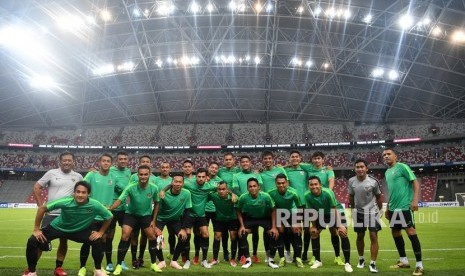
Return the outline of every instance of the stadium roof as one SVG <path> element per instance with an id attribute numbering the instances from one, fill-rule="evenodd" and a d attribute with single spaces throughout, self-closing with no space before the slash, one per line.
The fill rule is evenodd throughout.
<path id="1" fill-rule="evenodd" d="M 459 0 L 400 1 L 358 0 L 347 1 L 243 0 L 148 1 L 126 0 L 117 1 L 89 0 L 12 0 L 0 2 L 0 128 L 74 126 L 213 122 L 349 121 L 386 123 L 411 120 L 465 119 L 465 1 Z"/>

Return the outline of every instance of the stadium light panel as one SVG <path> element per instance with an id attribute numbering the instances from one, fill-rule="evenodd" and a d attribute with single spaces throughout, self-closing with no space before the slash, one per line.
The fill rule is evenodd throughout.
<path id="1" fill-rule="evenodd" d="M 372 22 L 373 16 L 371 14 L 367 14 L 362 20 L 363 22 L 368 24 Z"/>
<path id="2" fill-rule="evenodd" d="M 213 5 L 210 3 L 208 3 L 206 7 L 207 11 L 210 13 L 212 13 L 214 9 Z"/>
<path id="3" fill-rule="evenodd" d="M 431 34 L 436 37 L 442 36 L 442 29 L 440 27 L 436 26 L 431 30 Z"/>
<path id="4" fill-rule="evenodd" d="M 194 1 L 193 1 L 190 6 L 190 8 L 189 8 L 191 13 L 196 14 L 200 12 L 200 6 Z"/>
<path id="5" fill-rule="evenodd" d="M 335 8 L 330 8 L 326 10 L 326 15 L 330 18 L 332 18 L 336 17 L 337 13 L 337 10 L 336 12 Z"/>
<path id="6" fill-rule="evenodd" d="M 260 13 L 263 9 L 264 8 L 263 4 L 262 4 L 259 2 L 257 2 L 254 7 L 255 7 L 255 9 L 256 13 Z"/>
<path id="7" fill-rule="evenodd" d="M 115 72 L 115 68 L 113 64 L 108 64 L 104 65 L 95 69 L 92 71 L 94 75 L 100 76 L 114 73 Z"/>
<path id="8" fill-rule="evenodd" d="M 350 18 L 352 14 L 350 10 L 344 10 L 342 13 L 342 17 L 347 20 L 348 19 Z"/>
<path id="9" fill-rule="evenodd" d="M 106 22 L 110 21 L 112 17 L 111 13 L 110 11 L 105 9 L 100 12 L 100 16 L 103 21 Z"/>
<path id="10" fill-rule="evenodd" d="M 313 65 L 313 61 L 309 60 L 308 60 L 305 65 L 308 67 L 311 67 Z"/>
<path id="11" fill-rule="evenodd" d="M 245 59 L 246 61 L 250 61 L 251 57 L 248 55 L 246 55 Z"/>
<path id="12" fill-rule="evenodd" d="M 125 62 L 117 66 L 117 71 L 124 72 L 129 72 L 134 71 L 135 67 L 135 64 L 131 61 L 127 62 Z"/>
<path id="13" fill-rule="evenodd" d="M 229 9 L 234 12 L 235 10 L 236 12 L 237 7 L 237 3 L 236 5 L 235 1 L 231 1 L 228 5 Z"/>
<path id="14" fill-rule="evenodd" d="M 42 89 L 48 89 L 57 87 L 57 83 L 53 80 L 53 78 L 47 75 L 39 75 L 32 77 L 30 81 L 30 85 L 35 88 Z"/>
<path id="15" fill-rule="evenodd" d="M 256 65 L 260 64 L 261 59 L 259 58 L 261 57 L 256 56 L 254 59 L 254 61 Z"/>
<path id="16" fill-rule="evenodd" d="M 413 26 L 414 22 L 412 15 L 406 14 L 400 17 L 398 21 L 398 25 L 399 25 L 401 29 L 405 30 L 408 29 Z"/>
<path id="17" fill-rule="evenodd" d="M 145 17 L 149 17 L 150 13 L 151 12 L 147 9 L 145 9 L 143 13 Z"/>
<path id="18" fill-rule="evenodd" d="M 299 6 L 297 9 L 297 13 L 302 14 L 304 11 L 304 7 L 303 6 Z"/>
<path id="19" fill-rule="evenodd" d="M 269 2 L 266 6 L 265 10 L 268 14 L 269 13 L 273 11 L 273 5 L 270 3 Z"/>
<path id="20" fill-rule="evenodd" d="M 313 13 L 315 17 L 318 17 L 322 12 L 322 11 L 321 7 L 317 7 L 314 11 Z"/>
<path id="21" fill-rule="evenodd" d="M 453 42 L 457 43 L 461 43 L 465 42 L 465 32 L 461 30 L 455 30 L 451 36 L 452 43 Z"/>
<path id="22" fill-rule="evenodd" d="M 160 69 L 163 65 L 163 63 L 161 59 L 158 59 L 156 62 L 156 64 Z"/>
<path id="23" fill-rule="evenodd" d="M 298 58 L 297 57 L 293 57 L 291 60 L 291 64 L 295 67 L 300 66 L 302 65 L 302 61 Z"/>
<path id="24" fill-rule="evenodd" d="M 388 78 L 391 80 L 395 80 L 399 78 L 399 73 L 395 70 L 390 70 L 388 74 Z"/>
<path id="25" fill-rule="evenodd" d="M 161 4 L 157 9 L 157 13 L 163 16 L 167 16 L 171 15 L 174 11 L 175 10 L 175 6 L 171 4 Z"/>
<path id="26" fill-rule="evenodd" d="M 330 65 L 328 62 L 324 62 L 326 63 L 322 63 L 324 64 L 322 65 L 324 69 L 329 69 Z"/>
<path id="27" fill-rule="evenodd" d="M 132 13 L 134 17 L 138 18 L 142 16 L 140 9 L 136 7 L 137 8 L 134 8 Z"/>
<path id="28" fill-rule="evenodd" d="M 74 15 L 69 15 L 65 16 L 57 17 L 56 22 L 60 28 L 66 31 L 70 31 L 71 32 L 80 30 L 86 27 L 86 23 L 84 19 L 78 16 Z"/>
<path id="29" fill-rule="evenodd" d="M 373 68 L 372 74 L 371 72 L 372 77 L 377 78 L 381 78 L 384 74 L 384 69 L 380 68 L 375 68 L 374 70 Z"/>

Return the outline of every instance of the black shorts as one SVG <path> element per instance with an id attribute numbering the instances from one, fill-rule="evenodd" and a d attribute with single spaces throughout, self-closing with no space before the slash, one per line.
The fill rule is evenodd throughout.
<path id="1" fill-rule="evenodd" d="M 180 221 L 163 221 L 157 220 L 156 222 L 157 228 L 163 231 L 164 227 L 166 226 L 170 234 L 172 233 L 176 235 L 181 231 L 182 227 L 182 222 Z"/>
<path id="2" fill-rule="evenodd" d="M 393 211 L 389 210 L 388 213 L 390 218 L 389 220 L 390 228 L 395 229 L 402 229 L 411 228 L 411 227 L 415 228 L 414 216 L 413 211 L 409 210 L 405 210 Z"/>
<path id="3" fill-rule="evenodd" d="M 112 230 L 116 228 L 116 224 L 118 221 L 118 224 L 121 228 L 123 225 L 125 213 L 125 211 L 112 211 L 113 216 L 112 221 L 109 227 L 110 230 Z"/>
<path id="4" fill-rule="evenodd" d="M 367 227 L 370 232 L 377 232 L 381 230 L 381 226 L 379 222 L 379 214 L 377 213 L 372 213 L 366 214 L 359 212 L 356 213 L 356 218 L 352 218 L 354 219 L 354 232 L 361 233 L 367 231 Z"/>
<path id="5" fill-rule="evenodd" d="M 322 230 L 322 229 L 326 229 L 326 227 L 333 228 L 337 228 L 336 221 L 333 214 L 324 214 L 324 216 L 323 217 L 319 216 L 315 222 L 317 229 Z M 346 219 L 345 214 L 344 212 L 338 212 L 338 215 L 340 218 L 342 226 L 346 227 L 347 229 L 347 223 Z"/>
<path id="6" fill-rule="evenodd" d="M 184 219 L 182 227 L 185 228 L 193 228 L 191 227 L 199 228 L 203 226 L 208 226 L 208 223 L 206 217 L 194 217 L 188 216 Z"/>
<path id="7" fill-rule="evenodd" d="M 133 229 L 139 228 L 141 229 L 145 229 L 149 227 L 152 221 L 152 217 L 151 215 L 143 216 L 138 216 L 126 213 L 124 217 L 124 223 L 122 224 L 130 226 Z"/>
<path id="8" fill-rule="evenodd" d="M 93 242 L 89 240 L 90 234 L 91 236 L 92 231 L 95 231 L 94 227 L 96 223 L 94 223 L 87 228 L 78 232 L 70 233 L 64 232 L 54 228 L 50 225 L 49 225 L 42 229 L 42 233 L 46 238 L 48 242 L 58 238 L 63 238 L 71 240 L 78 243 L 90 243 L 92 244 Z M 32 235 L 31 237 L 35 239 Z"/>
<path id="9" fill-rule="evenodd" d="M 209 225 L 210 221 L 211 221 L 213 225 L 215 225 L 216 217 L 216 212 L 205 212 L 205 217 L 207 221 L 207 225 Z"/>
<path id="10" fill-rule="evenodd" d="M 49 225 L 50 225 L 51 222 L 58 217 L 58 215 L 54 215 L 46 214 L 43 218 L 41 224 L 41 228 L 45 228 Z"/>
<path id="11" fill-rule="evenodd" d="M 237 231 L 239 228 L 239 222 L 236 218 L 235 220 L 230 220 L 224 221 L 216 220 L 216 221 L 214 225 L 214 232 L 220 232 L 224 233 L 230 231 Z"/>
<path id="12" fill-rule="evenodd" d="M 270 230 L 272 226 L 271 219 L 272 218 L 258 218 L 244 217 L 243 219 L 244 227 L 247 229 L 257 229 L 258 227 L 262 227 L 266 232 L 266 230 Z"/>

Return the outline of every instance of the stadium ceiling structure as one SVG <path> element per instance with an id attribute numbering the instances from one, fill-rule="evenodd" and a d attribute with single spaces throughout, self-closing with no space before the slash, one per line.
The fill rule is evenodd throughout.
<path id="1" fill-rule="evenodd" d="M 463 120 L 465 116 L 465 0 L 380 1 L 376 0 L 328 1 L 290 0 L 159 0 L 59 0 L 10 0 L 0 2 L 0 128 L 33 127 L 80 127 L 106 125 L 191 123 L 215 122 L 220 123 L 239 122 L 346 121 L 388 123 L 403 121 Z"/>

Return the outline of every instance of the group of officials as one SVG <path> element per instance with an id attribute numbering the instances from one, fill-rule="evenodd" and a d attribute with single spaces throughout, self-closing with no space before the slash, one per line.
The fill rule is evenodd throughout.
<path id="1" fill-rule="evenodd" d="M 151 157 L 146 155 L 140 157 L 137 173 L 131 175 L 126 152 L 118 152 L 114 166 L 111 154 L 102 154 L 99 159 L 99 168 L 90 170 L 84 178 L 73 170 L 74 154 L 66 152 L 59 156 L 60 167 L 49 171 L 33 186 L 34 195 L 39 208 L 35 219 L 33 233 L 27 243 L 26 255 L 28 267 L 23 276 L 36 276 L 36 267 L 42 251 L 51 251 L 51 240 L 59 238 L 55 272 L 55 276 L 67 276 L 62 267 L 67 250 L 67 239 L 81 243 L 79 276 L 87 275 L 86 264 L 91 248 L 94 265 L 94 276 L 119 275 L 128 268 L 124 262 L 127 251 L 131 248 L 133 270 L 144 266 L 144 253 L 148 244 L 151 271 L 160 272 L 166 267 L 165 257 L 170 260 L 170 267 L 174 269 L 189 269 L 191 262 L 190 255 L 191 235 L 194 242 L 194 265 L 210 268 L 219 262 L 220 243 L 223 244 L 223 259 L 234 267 L 239 263 L 244 269 L 260 262 L 257 252 L 259 241 L 258 228 L 263 228 L 263 242 L 266 253 L 265 262 L 274 270 L 292 262 L 301 269 L 308 262 L 312 270 L 323 267 L 320 251 L 320 232 L 328 227 L 335 255 L 334 263 L 343 266 L 346 272 L 354 271 L 350 263 L 350 244 L 344 207 L 337 201 L 333 189 L 335 184 L 334 171 L 326 165 L 323 152 L 314 152 L 309 163 L 303 163 L 300 151 L 292 150 L 286 167 L 275 166 L 273 153 L 267 151 L 262 154 L 262 171 L 254 171 L 250 156 L 241 156 L 239 168 L 232 153 L 225 153 L 223 167 L 214 161 L 206 168 L 197 168 L 195 175 L 193 161 L 185 160 L 182 165 L 183 174 L 171 173 L 170 163 L 160 163 L 160 176 L 156 177 L 151 173 Z M 413 210 L 418 210 L 419 183 L 409 166 L 397 161 L 395 150 L 385 149 L 382 154 L 388 168 L 385 174 L 389 195 L 385 216 L 389 220 L 392 234 L 400 259 L 392 268 L 401 269 L 410 267 L 401 230 L 405 230 L 411 242 L 416 259 L 415 269 L 412 275 L 423 275 L 421 248 L 415 229 Z M 383 200 L 378 180 L 368 174 L 368 166 L 365 160 L 360 159 L 355 162 L 355 176 L 349 179 L 348 185 L 358 256 L 357 268 L 365 268 L 364 249 L 364 236 L 368 228 L 371 242 L 369 272 L 377 273 L 376 261 L 379 247 L 377 233 L 381 229 L 380 218 L 383 214 Z M 121 238 L 118 245 L 115 266 L 112 261 L 113 240 L 117 222 L 121 228 Z M 214 230 L 213 259 L 208 262 L 209 236 L 208 227 L 211 221 Z M 169 255 L 164 256 L 163 251 L 165 242 L 162 232 L 166 225 L 168 232 Z M 48 187 L 48 202 L 44 202 L 40 191 Z M 249 250 L 248 234 L 252 236 L 252 256 Z M 312 257 L 308 259 L 308 251 L 311 244 Z M 105 255 L 107 266 L 103 269 L 102 262 Z M 275 263 L 276 252 L 279 258 Z M 140 249 L 137 256 L 138 242 Z M 343 260 L 340 255 L 342 248 Z"/>

